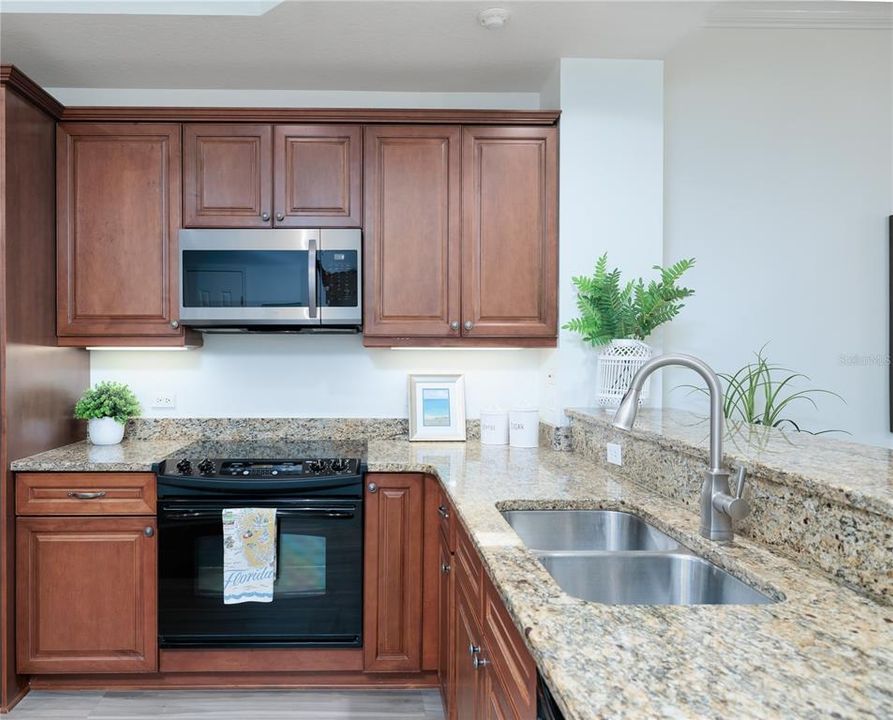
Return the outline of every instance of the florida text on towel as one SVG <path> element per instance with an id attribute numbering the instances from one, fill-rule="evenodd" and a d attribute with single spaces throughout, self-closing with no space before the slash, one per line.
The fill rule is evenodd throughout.
<path id="1" fill-rule="evenodd" d="M 272 602 L 277 569 L 276 534 L 276 508 L 227 508 L 222 511 L 224 553 L 223 572 L 223 590 L 224 604 L 233 604 L 247 602 Z"/>

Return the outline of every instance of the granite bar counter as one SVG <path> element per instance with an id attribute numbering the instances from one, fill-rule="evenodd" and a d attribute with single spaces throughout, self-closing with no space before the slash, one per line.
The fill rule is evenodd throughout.
<path id="1" fill-rule="evenodd" d="M 893 610 L 745 537 L 729 545 L 714 544 L 698 536 L 698 517 L 682 504 L 573 452 L 486 446 L 476 443 L 428 443 L 370 439 L 367 446 L 369 471 L 416 471 L 433 473 L 441 479 L 488 572 L 568 719 L 683 717 L 893 717 Z M 500 508 L 610 508 L 635 512 L 688 547 L 779 601 L 774 604 L 747 606 L 605 606 L 565 595 L 501 516 Z M 115 449 L 79 443 L 15 462 L 14 471 L 146 471 L 157 461 L 178 451 L 177 440 L 130 440 Z"/>

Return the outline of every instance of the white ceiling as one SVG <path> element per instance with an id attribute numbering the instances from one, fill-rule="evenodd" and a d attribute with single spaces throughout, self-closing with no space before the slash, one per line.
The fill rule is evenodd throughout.
<path id="1" fill-rule="evenodd" d="M 297 90 L 538 91 L 559 57 L 661 58 L 686 35 L 715 15 L 719 2 L 595 2 L 527 1 L 330 2 L 288 0 L 261 16 L 220 16 L 3 13 L 0 18 L 0 60 L 14 64 L 45 87 L 293 89 Z M 510 9 L 511 17 L 505 29 L 487 32 L 476 23 L 477 12 L 494 5 Z M 840 3 L 851 8 L 867 3 Z"/>

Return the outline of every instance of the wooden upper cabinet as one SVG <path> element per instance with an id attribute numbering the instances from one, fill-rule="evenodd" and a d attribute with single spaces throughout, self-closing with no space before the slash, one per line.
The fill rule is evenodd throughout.
<path id="1" fill-rule="evenodd" d="M 463 296 L 462 300 L 463 334 L 469 337 L 556 337 L 557 327 L 557 129 L 553 127 L 467 127 L 463 128 Z"/>
<path id="2" fill-rule="evenodd" d="M 79 344 L 79 338 L 90 338 L 89 345 L 103 338 L 141 338 L 149 345 L 169 337 L 182 342 L 182 330 L 178 326 L 177 242 L 180 223 L 180 126 L 175 124 L 94 124 L 62 123 L 57 128 L 57 331 L 61 344 Z"/>
<path id="3" fill-rule="evenodd" d="M 272 125 L 259 125 L 186 124 L 183 128 L 183 212 L 184 226 L 191 228 L 212 227 L 259 228 L 272 226 L 272 176 Z"/>
<path id="4" fill-rule="evenodd" d="M 358 125 L 283 125 L 274 128 L 274 190 L 275 226 L 280 227 L 359 227 L 362 223 L 362 127 Z"/>
<path id="5" fill-rule="evenodd" d="M 152 672 L 157 670 L 157 544 L 155 534 L 156 518 L 148 517 L 43 518 L 21 517 L 16 522 L 16 554 L 17 670 L 21 673 L 112 673 Z"/>
<path id="6" fill-rule="evenodd" d="M 368 336 L 458 337 L 460 320 L 461 178 L 460 129 L 456 126 L 371 126 L 366 128 L 365 149 L 365 215 L 364 334 Z"/>
<path id="7" fill-rule="evenodd" d="M 371 473 L 366 476 L 367 490 L 365 501 L 364 633 L 364 669 L 368 672 L 417 672 L 422 669 L 423 619 L 423 514 L 424 476 L 419 474 L 383 474 Z"/>

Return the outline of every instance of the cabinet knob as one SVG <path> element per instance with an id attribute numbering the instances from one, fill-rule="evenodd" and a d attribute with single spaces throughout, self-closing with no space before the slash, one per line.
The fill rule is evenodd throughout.
<path id="1" fill-rule="evenodd" d="M 179 327 L 179 322 L 176 320 L 172 320 L 170 323 L 171 328 L 176 329 Z"/>
<path id="2" fill-rule="evenodd" d="M 441 573 L 445 575 L 450 573 L 451 570 L 451 566 L 447 563 L 441 563 Z"/>
<path id="3" fill-rule="evenodd" d="M 370 493 L 376 493 L 378 489 L 378 487 L 376 483 L 372 482 L 370 482 L 367 487 Z"/>
<path id="4" fill-rule="evenodd" d="M 490 661 L 484 658 L 475 655 L 472 659 L 472 665 L 475 669 L 479 669 L 486 666 L 490 664 Z"/>
<path id="5" fill-rule="evenodd" d="M 464 329 L 466 330 L 470 330 L 473 328 L 474 324 L 472 321 L 468 320 L 464 322 Z"/>
<path id="6" fill-rule="evenodd" d="M 144 535 L 147 537 L 153 537 L 155 532 L 154 528 L 153 528 L 149 526 L 144 529 Z"/>
<path id="7" fill-rule="evenodd" d="M 459 321 L 452 321 L 450 324 L 450 329 L 454 331 L 460 330 L 459 329 L 460 325 Z"/>
<path id="8" fill-rule="evenodd" d="M 444 519 L 449 519 L 449 514 L 448 509 L 443 505 L 439 505 L 437 509 L 439 516 Z"/>
<path id="9" fill-rule="evenodd" d="M 473 656 L 478 654 L 481 652 L 481 648 L 473 643 L 472 642 L 469 646 L 469 654 Z"/>
<path id="10" fill-rule="evenodd" d="M 262 212 L 261 215 L 262 220 L 267 221 L 270 219 L 270 214 L 267 212 Z"/>
<path id="11" fill-rule="evenodd" d="M 284 220 L 285 216 L 283 213 L 279 212 L 277 213 L 276 214 L 276 218 L 279 222 L 280 221 Z"/>

